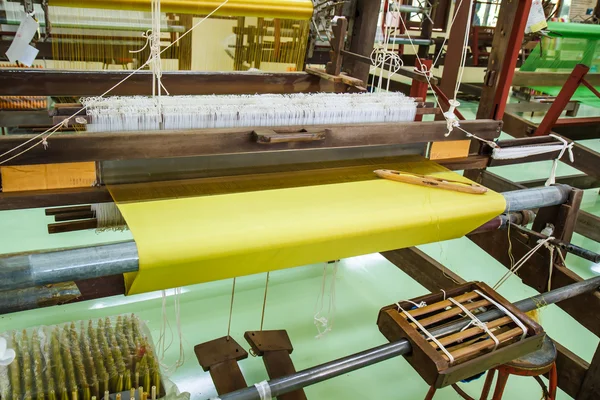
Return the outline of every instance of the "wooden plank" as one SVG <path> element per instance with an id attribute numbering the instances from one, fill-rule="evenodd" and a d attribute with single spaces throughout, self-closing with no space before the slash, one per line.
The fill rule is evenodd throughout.
<path id="1" fill-rule="evenodd" d="M 162 82 L 171 95 L 247 94 L 266 93 L 297 93 L 345 91 L 346 85 L 342 83 L 334 83 L 303 72 L 277 73 L 177 71 L 175 72 L 163 72 Z M 0 74 L 0 95 L 23 96 L 33 95 L 46 96 L 96 96 L 102 94 L 130 74 L 130 71 L 68 71 L 37 69 L 1 69 Z M 109 93 L 113 95 L 150 95 L 152 72 L 140 71 Z"/>
<path id="2" fill-rule="evenodd" d="M 597 348 L 591 363 L 588 369 L 581 387 L 577 396 L 575 400 L 596 400 L 600 398 L 600 344 Z"/>
<path id="3" fill-rule="evenodd" d="M 512 86 L 523 86 L 527 87 L 542 86 L 553 86 L 562 87 L 567 81 L 570 75 L 570 72 L 565 73 L 561 72 L 519 71 L 516 70 L 512 81 Z M 600 74 L 594 73 L 587 73 L 584 79 L 594 86 L 600 86 Z"/>
<path id="4" fill-rule="evenodd" d="M 96 164 L 93 162 L 84 162 L 82 163 L 44 164 L 38 165 L 8 166 L 0 167 L 0 172 L 2 176 L 2 192 L 12 192 L 34 190 L 83 187 L 88 187 L 93 186 L 96 181 Z"/>
<path id="5" fill-rule="evenodd" d="M 92 161 L 180 157 L 219 154 L 245 153 L 344 147 L 357 147 L 455 140 L 468 138 L 464 132 L 458 131 L 449 138 L 445 136 L 447 130 L 445 121 L 437 122 L 419 122 L 416 130 L 414 122 L 387 124 L 315 126 L 304 127 L 308 130 L 323 130 L 327 132 L 325 140 L 314 142 L 284 143 L 269 145 L 258 144 L 252 141 L 253 128 L 202 129 L 179 131 L 133 132 L 98 133 L 71 135 L 56 135 L 48 139 L 49 145 L 47 149 L 39 145 L 3 165 L 24 165 Z M 463 129 L 491 141 L 499 135 L 501 128 L 501 122 L 486 120 L 462 121 Z M 31 137 L 24 135 L 0 136 L 0 153 L 8 152 Z M 298 128 L 274 127 L 273 130 L 281 133 L 298 131 Z"/>
<path id="6" fill-rule="evenodd" d="M 90 187 L 86 188 L 57 189 L 6 193 L 0 193 L 0 210 L 12 210 L 33 208 L 46 207 L 57 207 L 71 205 L 100 203 L 113 201 L 111 195 L 106 187 Z"/>
<path id="7" fill-rule="evenodd" d="M 48 216 L 52 216 L 60 214 L 76 212 L 80 212 L 91 211 L 91 206 L 87 205 L 82 206 L 61 207 L 55 208 L 49 208 L 45 210 L 45 215 Z"/>
<path id="8" fill-rule="evenodd" d="M 556 178 L 556 184 L 565 184 L 577 188 L 584 190 L 588 189 L 599 188 L 600 186 L 600 179 L 590 176 L 583 174 L 576 174 Z M 517 184 L 530 188 L 544 186 L 547 179 L 536 179 L 534 180 L 522 181 Z"/>
<path id="9" fill-rule="evenodd" d="M 51 119 L 49 118 L 47 110 L 31 111 L 8 111 L 4 110 L 0 112 L 0 127 L 16 127 L 25 125 L 29 126 L 36 125 L 45 126 L 51 124 Z"/>

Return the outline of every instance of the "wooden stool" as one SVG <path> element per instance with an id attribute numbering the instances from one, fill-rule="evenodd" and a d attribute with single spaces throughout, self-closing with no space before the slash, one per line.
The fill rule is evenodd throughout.
<path id="1" fill-rule="evenodd" d="M 533 376 L 541 386 L 544 392 L 545 399 L 550 400 L 555 400 L 557 385 L 557 372 L 555 362 L 557 351 L 553 341 L 547 336 L 545 336 L 541 349 L 534 352 L 488 371 L 481 395 L 479 400 L 487 400 L 496 371 L 498 371 L 498 378 L 492 400 L 501 400 L 509 375 L 526 376 Z M 475 400 L 466 394 L 461 388 L 456 385 L 451 385 L 463 399 Z M 547 390 L 540 376 L 549 373 L 549 386 Z M 435 388 L 431 387 L 424 400 L 431 400 L 436 392 Z"/>

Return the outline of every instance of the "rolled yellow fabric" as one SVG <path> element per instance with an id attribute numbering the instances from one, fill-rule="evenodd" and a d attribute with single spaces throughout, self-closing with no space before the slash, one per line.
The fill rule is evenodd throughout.
<path id="1" fill-rule="evenodd" d="M 237 16 L 308 20 L 313 16 L 313 5 L 311 0 L 229 0 L 212 15 L 217 16 Z M 151 0 L 50 0 L 48 5 L 67 7 L 138 11 L 151 11 Z M 209 14 L 222 4 L 222 0 L 161 0 L 161 11 L 167 13 L 203 15 Z"/>

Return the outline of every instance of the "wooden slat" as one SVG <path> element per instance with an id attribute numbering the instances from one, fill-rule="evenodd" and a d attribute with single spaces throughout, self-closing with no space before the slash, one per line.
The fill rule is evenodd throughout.
<path id="1" fill-rule="evenodd" d="M 86 205 L 81 206 L 60 207 L 56 208 L 49 208 L 45 210 L 45 215 L 48 216 L 52 216 L 60 214 L 76 212 L 87 211 L 91 211 L 91 206 L 87 205 Z"/>
<path id="2" fill-rule="evenodd" d="M 577 219 L 577 223 L 575 228 L 575 232 L 581 235 L 600 243 L 600 217 L 584 211 L 580 210 Z"/>
<path id="3" fill-rule="evenodd" d="M 279 93 L 342 92 L 348 87 L 344 84 L 331 82 L 303 72 L 279 73 L 217 72 L 176 71 L 178 72 L 163 72 L 162 82 L 172 95 L 248 94 Z M 0 74 L 0 95 L 21 96 L 37 95 L 42 96 L 96 96 L 106 91 L 130 74 L 130 71 L 68 71 L 37 69 L 1 69 Z M 113 95 L 151 95 L 152 91 L 151 78 L 153 73 L 141 70 L 109 93 Z"/>
<path id="4" fill-rule="evenodd" d="M 419 143 L 435 141 L 458 140 L 468 138 L 464 132 L 458 131 L 449 138 L 444 136 L 447 130 L 445 121 L 437 122 L 411 122 L 387 124 L 314 126 L 304 127 L 308 130 L 326 130 L 326 139 L 318 142 L 276 144 L 265 146 L 251 141 L 253 128 L 211 129 L 176 131 L 99 133 L 72 135 L 56 135 L 48 139 L 49 145 L 45 150 L 43 146 L 38 146 L 8 162 L 4 165 L 20 165 L 91 161 L 178 157 L 203 155 L 277 151 L 309 149 Z M 464 129 L 488 140 L 496 138 L 501 131 L 501 122 L 486 120 L 476 120 L 461 122 Z M 30 138 L 20 134 L 0 137 L 0 154 L 9 151 Z M 299 129 L 271 128 L 278 132 L 293 132 Z"/>
<path id="5" fill-rule="evenodd" d="M 76 188 L 30 191 L 6 193 L 0 193 L 0 210 L 10 210 L 45 207 L 54 207 L 70 205 L 99 203 L 112 202 L 112 198 L 108 190 L 104 187 L 90 187 L 88 188 Z"/>
<path id="6" fill-rule="evenodd" d="M 570 76 L 570 72 L 559 72 L 515 71 L 515 72 L 512 82 L 512 86 L 523 86 L 527 87 L 542 86 L 555 86 L 562 87 L 566 82 Z M 600 74 L 594 73 L 588 73 L 584 79 L 594 86 L 600 86 Z"/>
<path id="7" fill-rule="evenodd" d="M 90 210 L 85 211 L 78 211 L 67 213 L 63 213 L 55 215 L 55 222 L 61 222 L 77 220 L 88 219 L 95 218 L 95 213 Z"/>
<path id="8" fill-rule="evenodd" d="M 93 229 L 97 228 L 97 219 L 86 219 L 82 220 L 48 224 L 48 233 L 53 234 L 71 232 L 82 230 Z"/>

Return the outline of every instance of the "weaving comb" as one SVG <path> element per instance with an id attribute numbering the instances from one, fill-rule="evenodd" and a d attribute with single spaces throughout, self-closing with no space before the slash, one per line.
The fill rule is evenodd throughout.
<path id="1" fill-rule="evenodd" d="M 423 175 L 400 171 L 383 169 L 378 170 L 373 171 L 378 177 L 390 180 L 417 185 L 461 192 L 475 194 L 482 194 L 487 193 L 488 189 L 478 184 L 474 183 L 460 181 L 447 179 L 429 175 Z"/>
<path id="2" fill-rule="evenodd" d="M 471 282 L 443 292 L 442 291 L 384 307 L 380 310 L 377 323 L 382 334 L 391 342 L 405 339 L 410 342 L 413 351 L 404 357 L 429 385 L 438 388 L 450 385 L 521 357 L 541 348 L 545 335 L 542 327 L 484 283 L 480 282 Z M 434 332 L 436 329 L 453 323 L 468 324 L 473 320 L 458 306 L 449 299 L 450 298 L 459 303 L 476 317 L 489 310 L 500 309 L 495 302 L 512 314 L 504 314 L 486 322 L 487 327 L 499 341 L 499 345 L 494 349 L 495 343 L 491 336 L 475 323 L 463 330 L 445 335 Z M 403 312 L 407 312 L 439 342 L 435 343 Z M 526 334 L 511 317 L 511 315 L 519 321 L 526 329 Z M 438 343 L 452 356 L 453 362 L 438 345 Z"/>

